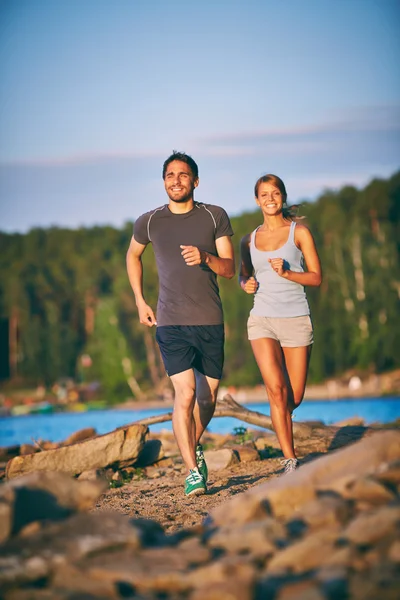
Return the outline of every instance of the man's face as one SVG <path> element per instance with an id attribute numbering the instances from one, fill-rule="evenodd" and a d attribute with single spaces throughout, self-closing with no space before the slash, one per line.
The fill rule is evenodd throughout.
<path id="1" fill-rule="evenodd" d="M 173 160 L 168 166 L 165 175 L 164 183 L 167 194 L 171 201 L 179 203 L 186 202 L 192 198 L 194 189 L 198 186 L 198 179 L 195 179 L 189 165 L 184 162 L 177 160 Z"/>

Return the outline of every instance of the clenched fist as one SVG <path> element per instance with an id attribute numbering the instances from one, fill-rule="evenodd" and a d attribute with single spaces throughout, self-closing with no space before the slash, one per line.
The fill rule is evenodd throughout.
<path id="1" fill-rule="evenodd" d="M 268 259 L 272 267 L 272 268 L 279 276 L 284 277 L 286 272 L 285 266 L 284 264 L 284 260 L 280 258 L 271 258 L 273 259 Z"/>
<path id="2" fill-rule="evenodd" d="M 193 246 L 189 246 L 181 245 L 180 247 L 182 250 L 181 254 L 185 261 L 188 266 L 193 266 L 198 265 L 202 263 L 207 263 L 207 255 L 204 251 L 200 251 L 197 247 Z"/>
<path id="3" fill-rule="evenodd" d="M 246 282 L 242 281 L 241 286 L 244 291 L 249 294 L 253 294 L 257 291 L 258 287 L 258 283 L 254 277 L 250 277 L 250 278 L 245 281 Z"/>

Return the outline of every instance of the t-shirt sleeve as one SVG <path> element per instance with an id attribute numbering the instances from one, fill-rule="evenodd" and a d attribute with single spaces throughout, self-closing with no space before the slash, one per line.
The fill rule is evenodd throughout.
<path id="1" fill-rule="evenodd" d="M 215 235 L 215 239 L 226 236 L 233 236 L 234 234 L 229 218 L 225 210 L 221 207 L 217 207 L 218 209 L 215 214 L 216 226 Z"/>
<path id="2" fill-rule="evenodd" d="M 150 241 L 148 234 L 148 224 L 150 216 L 150 213 L 145 213 L 138 218 L 134 223 L 133 234 L 136 241 L 141 244 L 147 245 Z"/>

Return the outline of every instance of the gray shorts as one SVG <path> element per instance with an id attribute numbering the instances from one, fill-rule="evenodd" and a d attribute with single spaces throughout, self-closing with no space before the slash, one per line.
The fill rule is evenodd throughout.
<path id="1" fill-rule="evenodd" d="M 250 315 L 247 322 L 248 340 L 254 340 L 262 338 L 270 338 L 279 342 L 282 347 L 299 347 L 308 346 L 313 343 L 313 329 L 310 316 L 288 317 L 265 317 Z"/>

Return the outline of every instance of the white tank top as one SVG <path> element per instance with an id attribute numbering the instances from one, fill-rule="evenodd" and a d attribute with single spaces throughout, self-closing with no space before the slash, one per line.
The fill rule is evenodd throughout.
<path id="1" fill-rule="evenodd" d="M 294 234 L 296 223 L 292 222 L 290 226 L 288 239 L 286 243 L 278 249 L 273 251 L 261 251 L 256 248 L 255 243 L 256 232 L 260 227 L 251 233 L 250 242 L 250 250 L 251 258 L 254 269 L 254 276 L 259 284 L 258 289 L 254 296 L 254 304 L 250 314 L 257 316 L 270 317 L 296 317 L 310 314 L 309 306 L 303 286 L 297 283 L 281 277 L 274 271 L 267 259 L 274 258 L 281 258 L 286 262 L 285 267 L 294 272 L 304 272 L 303 265 L 304 260 L 302 252 L 296 245 L 294 239 Z"/>

